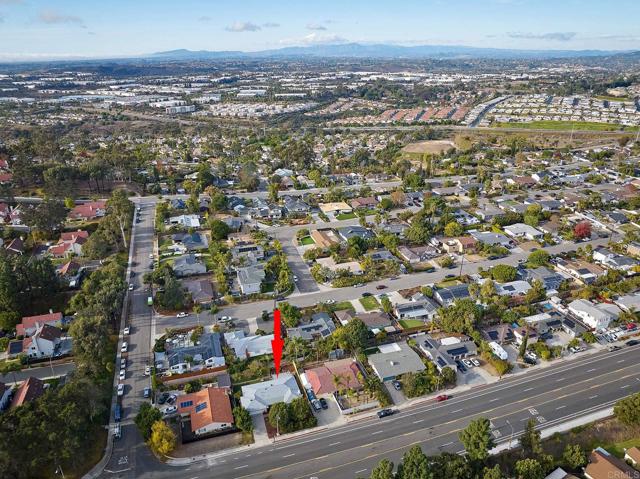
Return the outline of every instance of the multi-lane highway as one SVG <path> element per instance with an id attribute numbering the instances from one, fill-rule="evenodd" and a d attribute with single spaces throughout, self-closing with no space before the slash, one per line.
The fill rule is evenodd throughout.
<path id="1" fill-rule="evenodd" d="M 458 440 L 458 433 L 473 419 L 484 416 L 492 421 L 496 442 L 515 441 L 529 419 L 534 419 L 541 428 L 554 426 L 607 407 L 626 395 L 640 391 L 640 365 L 637 360 L 640 348 L 636 346 L 613 352 L 606 351 L 567 361 L 542 369 L 511 377 L 490 385 L 469 390 L 440 403 L 429 400 L 402 410 L 389 418 L 381 419 L 374 417 L 272 444 L 214 456 L 186 466 L 173 467 L 150 461 L 135 462 L 131 471 L 110 476 L 121 477 L 198 479 L 211 478 L 300 479 L 314 477 L 323 478 L 353 478 L 367 475 L 383 457 L 397 462 L 410 445 L 419 444 L 426 453 L 461 452 L 463 448 Z"/>

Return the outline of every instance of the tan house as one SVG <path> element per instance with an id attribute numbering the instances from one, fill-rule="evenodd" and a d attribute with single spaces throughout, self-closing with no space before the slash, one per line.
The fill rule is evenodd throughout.
<path id="1" fill-rule="evenodd" d="M 333 229 L 319 229 L 310 231 L 310 236 L 314 241 L 317 247 L 322 248 L 328 248 L 335 244 L 340 244 L 341 242 L 340 238 Z"/>
<path id="2" fill-rule="evenodd" d="M 636 479 L 640 476 L 640 472 L 634 469 L 626 463 L 611 454 L 603 448 L 596 448 L 591 454 L 589 458 L 589 463 L 585 469 L 584 474 L 587 479 L 609 479 L 613 478 L 622 479 Z"/>
<path id="3" fill-rule="evenodd" d="M 477 240 L 470 236 L 465 236 L 444 240 L 443 243 L 443 249 L 448 253 L 459 253 L 457 254 L 469 253 L 475 251 L 477 246 L 478 242 Z"/>

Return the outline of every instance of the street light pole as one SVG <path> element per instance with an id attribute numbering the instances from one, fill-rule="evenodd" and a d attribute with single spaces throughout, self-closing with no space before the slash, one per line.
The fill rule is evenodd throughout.
<path id="1" fill-rule="evenodd" d="M 511 449 L 511 445 L 514 433 L 514 429 L 512 424 L 511 424 L 509 420 L 506 420 L 506 423 L 510 426 L 511 430 L 511 434 L 509 438 L 508 448 Z"/>

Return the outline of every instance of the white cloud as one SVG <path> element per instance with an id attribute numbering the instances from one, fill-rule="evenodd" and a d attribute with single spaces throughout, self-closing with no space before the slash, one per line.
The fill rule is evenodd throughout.
<path id="1" fill-rule="evenodd" d="M 282 45 L 318 45 L 337 44 L 344 43 L 348 42 L 348 40 L 338 35 L 332 34 L 311 33 L 301 38 L 293 39 L 284 39 L 279 42 Z"/>
<path id="2" fill-rule="evenodd" d="M 72 24 L 84 27 L 84 21 L 79 17 L 74 15 L 70 15 L 57 12 L 53 10 L 42 10 L 38 15 L 38 20 L 46 24 Z"/>
<path id="3" fill-rule="evenodd" d="M 328 29 L 323 25 L 316 23 L 308 23 L 305 27 L 309 30 L 322 31 L 324 31 Z"/>
<path id="4" fill-rule="evenodd" d="M 576 32 L 554 32 L 538 34 L 522 32 L 511 32 L 506 34 L 509 38 L 518 39 L 526 39 L 545 40 L 567 42 L 571 40 L 576 36 Z"/>
<path id="5" fill-rule="evenodd" d="M 226 27 L 226 30 L 230 32 L 255 32 L 261 30 L 260 26 L 251 22 L 236 22 L 231 25 Z"/>

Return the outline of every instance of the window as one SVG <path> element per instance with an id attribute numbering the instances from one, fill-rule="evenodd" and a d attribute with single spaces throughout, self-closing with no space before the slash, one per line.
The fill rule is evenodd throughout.
<path id="1" fill-rule="evenodd" d="M 180 408 L 184 408 L 189 407 L 193 405 L 193 401 L 185 401 L 180 403 Z"/>

